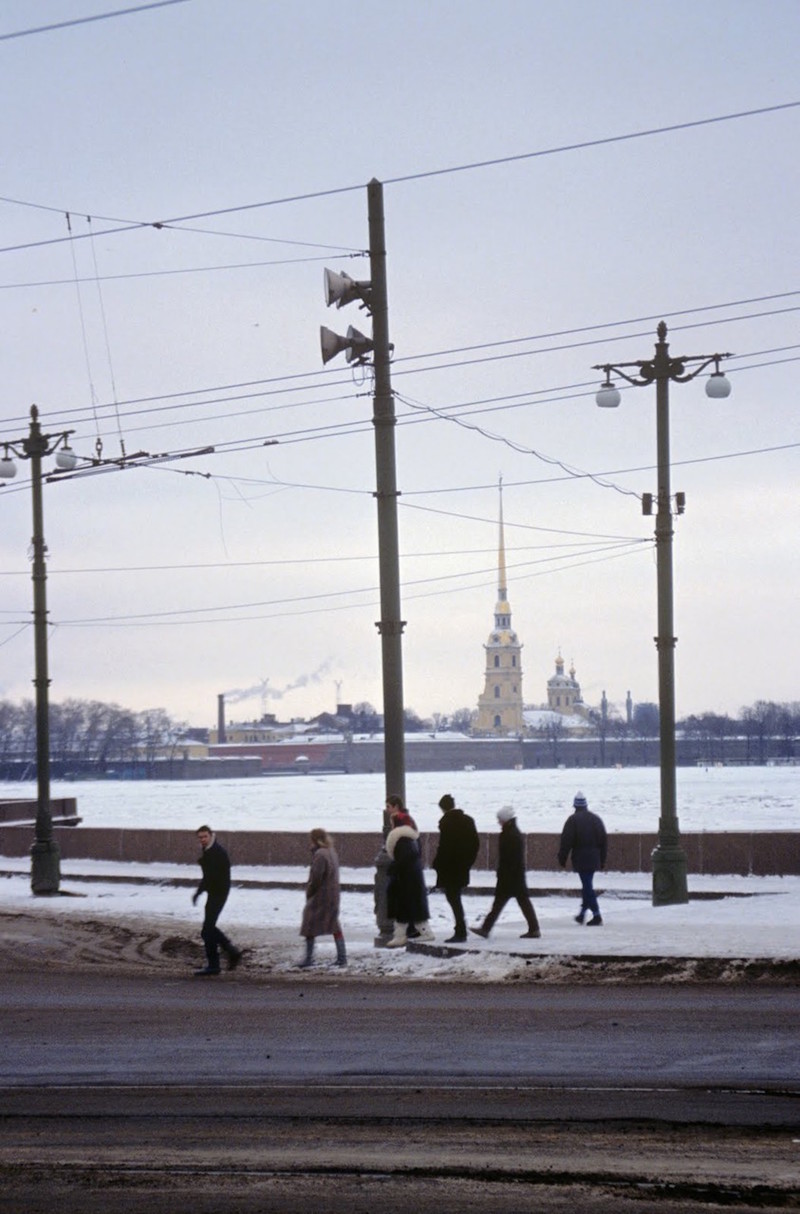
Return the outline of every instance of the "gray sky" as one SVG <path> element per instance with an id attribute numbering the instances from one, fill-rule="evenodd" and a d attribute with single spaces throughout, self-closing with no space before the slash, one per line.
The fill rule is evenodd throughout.
<path id="1" fill-rule="evenodd" d="M 758 698 L 798 698 L 797 562 L 798 146 L 800 107 L 691 125 L 796 102 L 800 9 L 793 0 L 642 3 L 608 0 L 347 4 L 196 0 L 21 37 L 8 34 L 128 7 L 86 0 L 5 0 L 0 9 L 0 220 L 0 443 L 25 436 L 34 401 L 49 432 L 71 427 L 79 456 L 181 453 L 213 444 L 216 453 L 46 485 L 51 696 L 108 699 L 133 708 L 160 706 L 194 724 L 214 724 L 217 692 L 263 687 L 231 715 L 312 715 L 343 701 L 381 704 L 375 470 L 369 378 L 338 359 L 321 369 L 318 327 L 371 329 L 364 311 L 324 309 L 323 266 L 368 279 L 366 181 L 384 180 L 398 474 L 406 704 L 423 715 L 477 705 L 496 593 L 498 478 L 503 475 L 509 598 L 523 649 L 525 702 L 540 704 L 559 649 L 591 702 L 657 699 L 654 520 L 642 517 L 638 495 L 655 489 L 655 390 L 630 389 L 616 412 L 596 409 L 597 363 L 651 358 L 658 319 L 667 319 L 673 355 L 731 351 L 729 400 L 707 400 L 703 380 L 671 387 L 673 488 L 687 494 L 674 545 L 677 712 L 736 711 Z M 29 468 L 24 462 L 0 492 L 0 697 L 32 695 Z"/>

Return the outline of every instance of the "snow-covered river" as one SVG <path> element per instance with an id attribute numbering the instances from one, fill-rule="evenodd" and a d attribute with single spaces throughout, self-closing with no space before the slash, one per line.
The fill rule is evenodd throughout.
<path id="1" fill-rule="evenodd" d="M 194 830 L 202 821 L 224 830 L 304 830 L 320 824 L 333 831 L 367 831 L 380 829 L 385 792 L 383 775 L 309 775 L 202 781 L 94 781 L 52 784 L 52 797 L 76 797 L 83 822 L 89 826 L 150 827 Z M 578 788 L 586 794 L 590 807 L 603 816 L 609 831 L 657 830 L 659 813 L 659 773 L 657 768 L 490 771 L 408 774 L 406 800 L 422 831 L 435 830 L 439 818 L 438 801 L 443 793 L 451 792 L 459 805 L 474 816 L 480 830 L 495 830 L 495 812 L 502 804 L 514 805 L 523 831 L 559 832 Z M 677 795 L 680 828 L 686 831 L 800 829 L 800 768 L 794 767 L 678 768 Z M 34 783 L 0 783 L 0 799 L 37 796 Z"/>

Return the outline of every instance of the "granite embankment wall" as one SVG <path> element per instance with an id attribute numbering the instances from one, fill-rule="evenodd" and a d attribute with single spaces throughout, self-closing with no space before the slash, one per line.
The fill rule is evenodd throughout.
<path id="1" fill-rule="evenodd" d="M 681 837 L 690 874 L 776 875 L 800 875 L 800 831 L 730 832 L 684 832 Z M 198 846 L 192 831 L 54 826 L 63 862 L 87 859 L 121 862 L 195 864 Z M 236 866 L 305 866 L 309 863 L 308 832 L 249 831 L 219 832 L 218 836 Z M 609 836 L 608 870 L 622 872 L 651 872 L 651 854 L 658 841 L 656 833 L 614 833 Z M 350 867 L 371 867 L 382 845 L 381 834 L 377 832 L 336 832 L 335 840 L 341 864 Z M 558 834 L 530 833 L 526 835 L 526 868 L 538 871 L 557 870 Z M 0 825 L 0 856 L 19 857 L 28 854 L 33 838 L 32 826 L 28 824 Z M 476 870 L 494 870 L 497 856 L 497 833 L 482 835 Z M 434 832 L 421 835 L 424 862 L 430 868 L 439 836 Z"/>

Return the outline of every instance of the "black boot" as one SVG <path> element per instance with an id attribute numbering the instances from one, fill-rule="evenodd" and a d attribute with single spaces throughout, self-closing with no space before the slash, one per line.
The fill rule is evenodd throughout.
<path id="1" fill-rule="evenodd" d="M 305 937 L 306 950 L 304 959 L 299 963 L 298 968 L 308 968 L 314 965 L 313 954 L 315 941 L 315 937 Z"/>

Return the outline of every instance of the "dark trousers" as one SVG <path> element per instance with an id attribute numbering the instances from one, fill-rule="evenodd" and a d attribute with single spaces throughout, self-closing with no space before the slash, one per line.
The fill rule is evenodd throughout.
<path id="1" fill-rule="evenodd" d="M 462 886 L 442 885 L 442 891 L 454 915 L 455 927 L 455 934 L 466 937 L 466 924 L 462 901 Z"/>
<path id="2" fill-rule="evenodd" d="M 529 896 L 527 892 L 513 893 L 496 893 L 490 910 L 486 917 L 482 926 L 484 931 L 488 933 L 493 927 L 505 905 L 513 898 L 517 901 L 530 931 L 538 931 L 539 927 L 537 917 Z"/>
<path id="3" fill-rule="evenodd" d="M 217 926 L 217 921 L 226 901 L 226 897 L 214 896 L 209 894 L 206 901 L 205 912 L 201 934 L 204 944 L 209 969 L 216 970 L 220 968 L 219 950 L 220 946 L 225 952 L 230 952 L 232 948 L 231 942 L 227 937 Z"/>
<path id="4" fill-rule="evenodd" d="M 594 871 L 580 871 L 579 876 L 581 881 L 582 891 L 582 903 L 581 908 L 582 912 L 591 911 L 594 916 L 599 916 L 600 912 L 596 894 L 593 888 L 593 883 Z"/>

